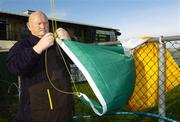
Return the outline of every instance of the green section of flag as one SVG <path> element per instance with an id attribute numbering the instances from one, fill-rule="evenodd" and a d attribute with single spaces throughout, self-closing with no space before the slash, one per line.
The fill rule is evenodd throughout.
<path id="1" fill-rule="evenodd" d="M 107 106 L 107 112 L 110 112 L 119 108 L 125 104 L 127 102 L 131 95 L 133 91 L 135 83 L 135 68 L 133 58 L 132 56 L 128 56 L 124 55 L 123 47 L 119 46 L 101 46 L 93 44 L 88 44 L 70 41 L 63 41 L 66 45 L 77 58 L 85 68 L 88 72 L 92 78 L 96 86 L 104 99 Z M 94 100 L 90 99 L 96 109 L 101 113 L 102 113 L 102 109 L 103 109 L 99 102 Z M 89 101 L 87 101 L 84 97 L 80 97 L 86 104 L 90 105 Z M 95 90 L 93 90 L 97 98 L 98 97 Z"/>

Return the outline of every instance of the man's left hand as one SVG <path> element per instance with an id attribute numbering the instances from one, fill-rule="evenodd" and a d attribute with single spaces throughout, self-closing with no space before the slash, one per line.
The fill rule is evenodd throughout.
<path id="1" fill-rule="evenodd" d="M 64 40 L 69 40 L 70 38 L 69 34 L 68 33 L 65 29 L 61 28 L 58 28 L 56 31 L 58 38 Z"/>

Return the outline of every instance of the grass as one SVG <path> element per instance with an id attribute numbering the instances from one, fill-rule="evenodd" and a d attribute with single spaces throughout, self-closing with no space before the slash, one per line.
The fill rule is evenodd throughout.
<path id="1" fill-rule="evenodd" d="M 89 118 L 87 119 L 78 119 L 75 121 L 80 122 L 102 122 L 106 121 L 111 122 L 148 122 L 155 122 L 159 120 L 155 118 L 145 117 L 147 116 L 133 115 L 106 115 L 102 117 Z M 166 94 L 166 116 L 170 118 L 174 119 L 178 121 L 180 121 L 180 110 L 179 112 L 180 104 L 180 85 L 179 85 L 170 92 Z M 76 106 L 75 111 L 75 113 L 78 115 L 94 115 L 94 113 L 88 106 L 84 105 L 81 101 L 76 98 L 75 99 Z M 87 84 L 85 83 L 83 84 L 78 85 L 78 91 L 79 89 L 83 92 L 92 98 L 94 98 L 94 95 L 93 95 L 91 90 Z M 147 109 L 142 112 L 154 113 L 158 114 L 158 107 L 156 106 L 152 108 Z M 126 105 L 117 111 L 130 111 Z"/>

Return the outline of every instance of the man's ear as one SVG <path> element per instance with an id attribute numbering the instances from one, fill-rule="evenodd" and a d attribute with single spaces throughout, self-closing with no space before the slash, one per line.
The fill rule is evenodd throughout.
<path id="1" fill-rule="evenodd" d="M 30 30 L 30 26 L 28 21 L 26 24 L 29 30 Z"/>

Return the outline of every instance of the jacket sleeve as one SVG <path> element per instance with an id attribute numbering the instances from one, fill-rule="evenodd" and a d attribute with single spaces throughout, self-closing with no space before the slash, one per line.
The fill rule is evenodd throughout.
<path id="1" fill-rule="evenodd" d="M 32 47 L 28 47 L 22 44 L 17 42 L 10 50 L 8 56 L 7 61 L 6 59 L 7 66 L 10 72 L 14 73 L 12 74 L 20 75 L 24 75 L 30 71 L 34 66 L 35 68 L 36 62 L 37 64 L 39 57 L 40 59 L 40 55 L 35 52 Z"/>

